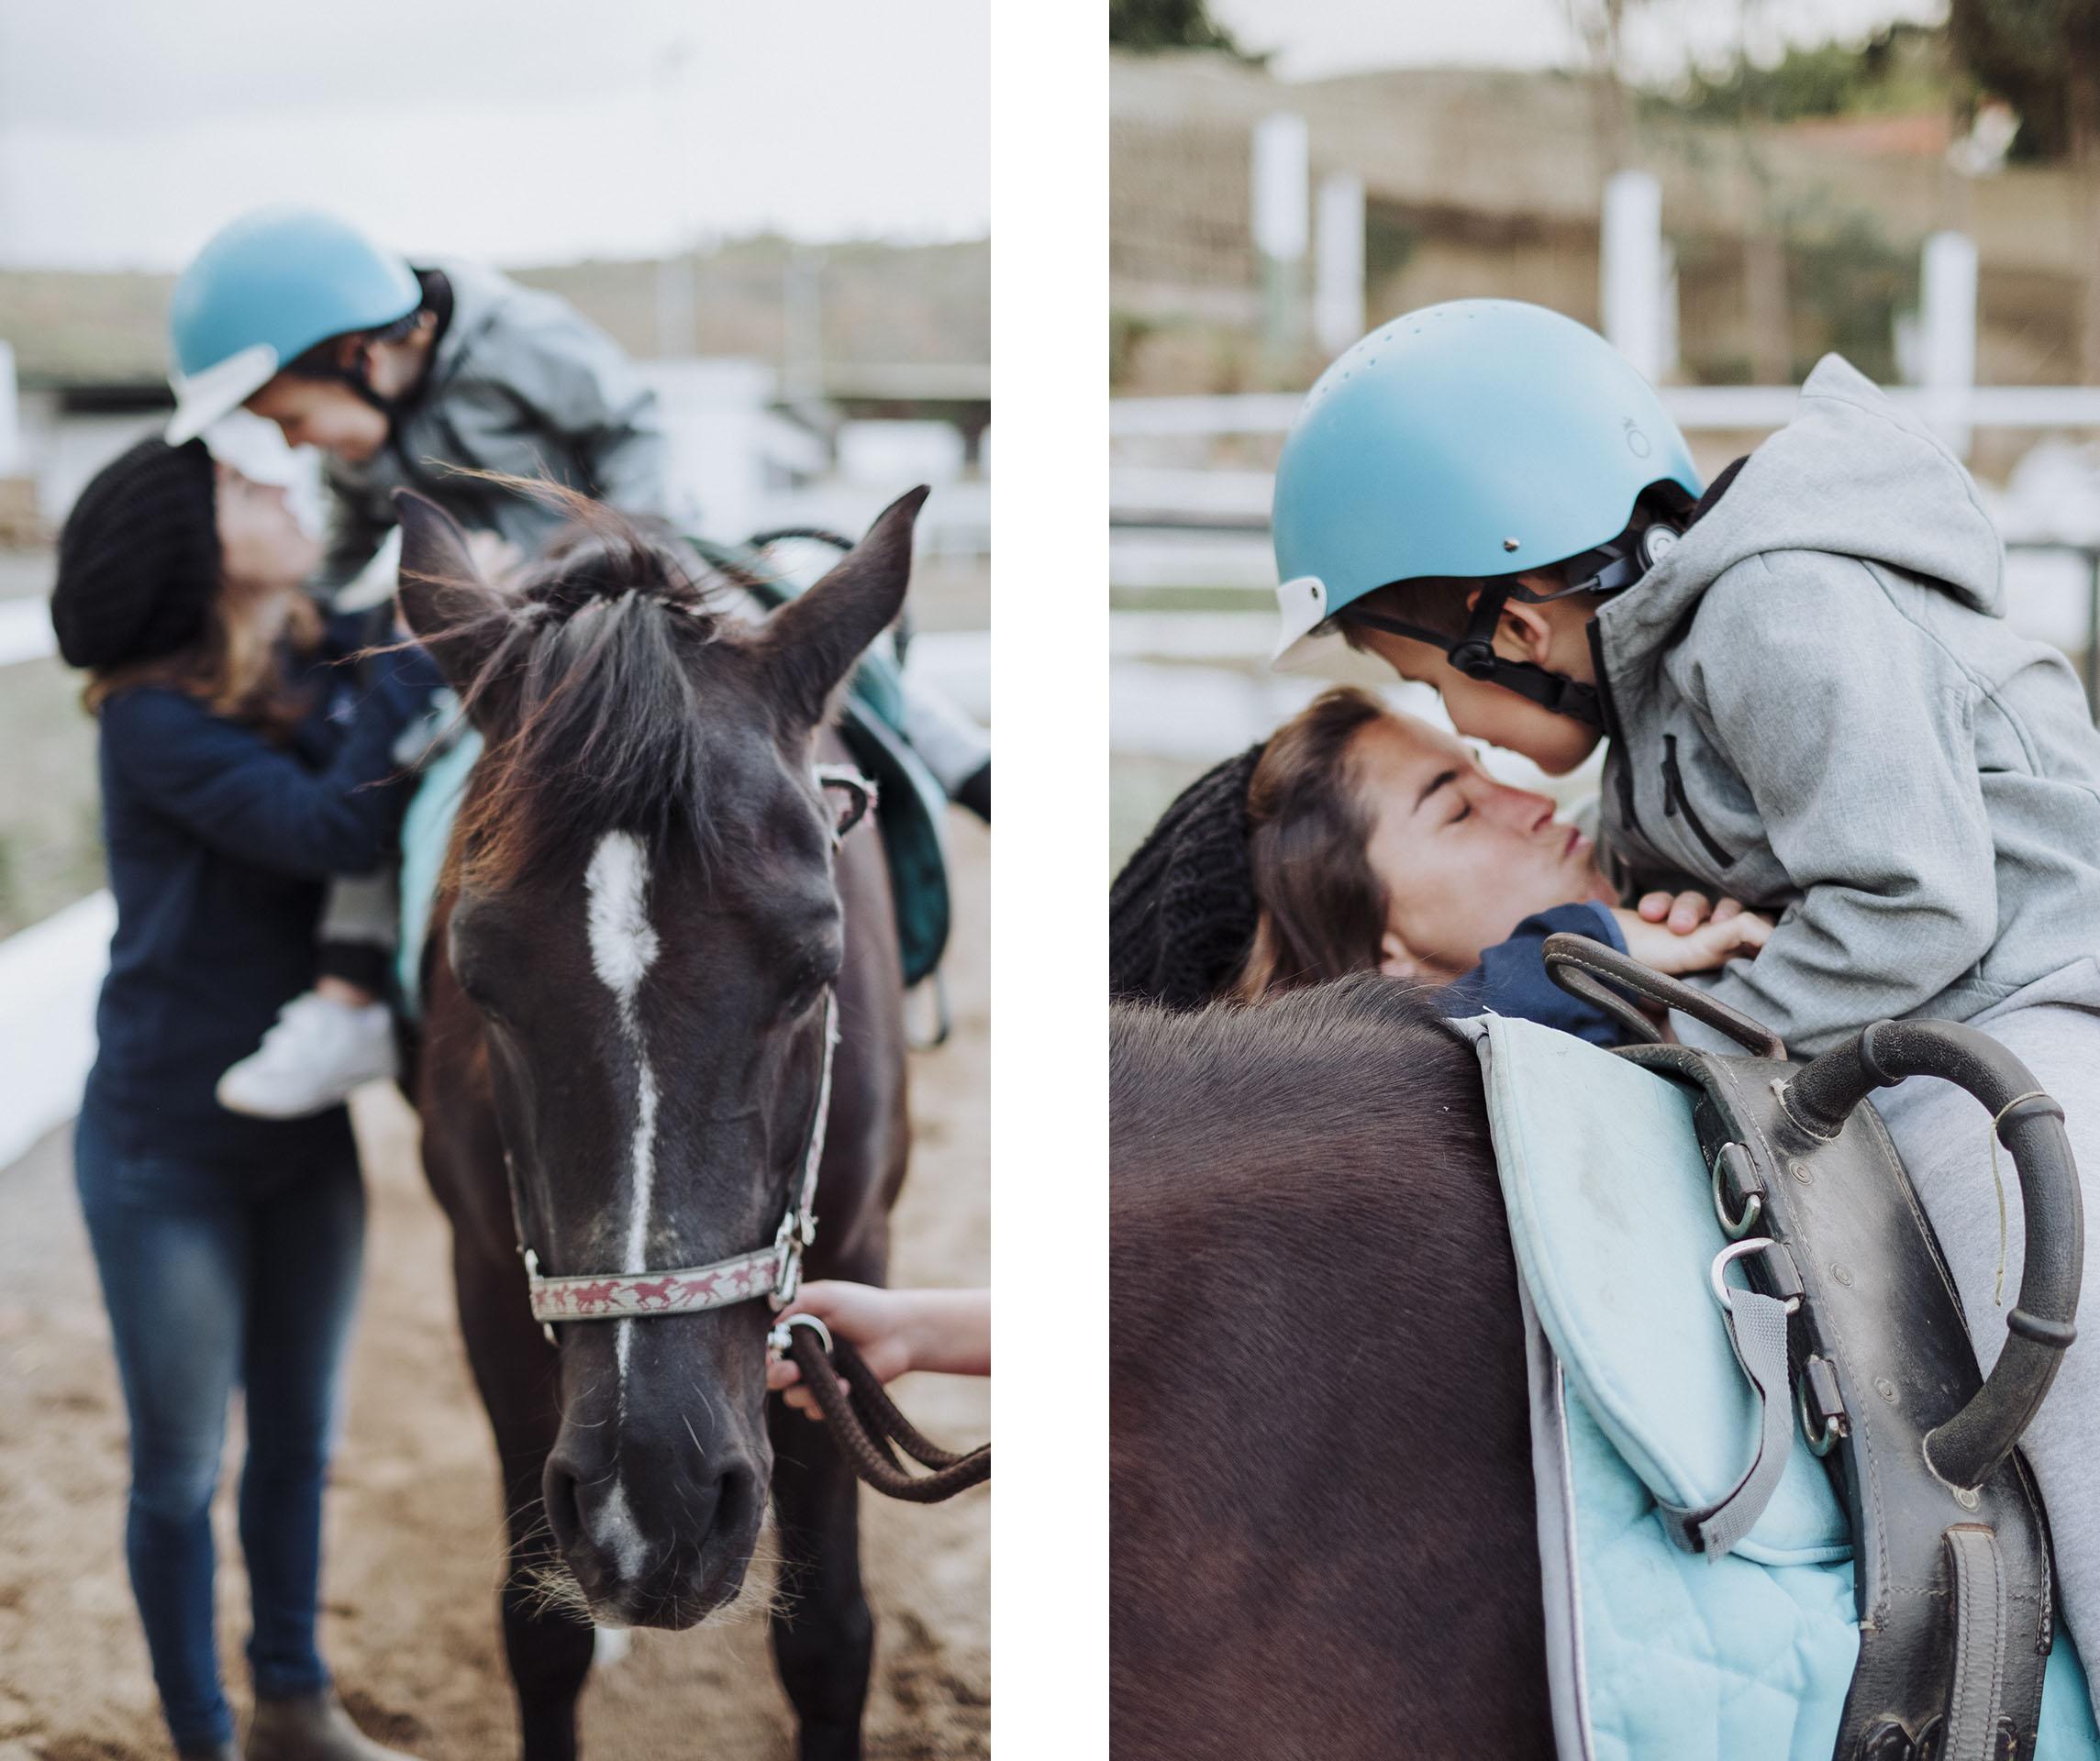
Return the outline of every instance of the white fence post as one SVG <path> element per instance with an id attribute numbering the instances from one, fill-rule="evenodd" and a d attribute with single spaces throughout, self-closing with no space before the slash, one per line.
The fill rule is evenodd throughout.
<path id="1" fill-rule="evenodd" d="M 1326 176 L 1319 184 L 1316 209 L 1314 323 L 1315 338 L 1327 355 L 1337 355 L 1359 338 L 1366 329 L 1365 238 L 1366 207 L 1363 182 L 1354 174 L 1338 173 Z"/>
<path id="2" fill-rule="evenodd" d="M 1274 112 L 1260 119 L 1252 132 L 1251 227 L 1262 279 L 1264 342 L 1279 355 L 1295 350 L 1301 341 L 1303 322 L 1302 276 L 1309 233 L 1309 129 L 1304 116 L 1289 112 Z"/>
<path id="3" fill-rule="evenodd" d="M 1664 257 L 1661 221 L 1661 189 L 1657 178 L 1643 171 L 1622 171 L 1612 175 L 1606 183 L 1600 238 L 1600 300 L 1606 338 L 1652 383 L 1663 376 L 1669 330 L 1662 307 L 1671 274 Z"/>
<path id="4" fill-rule="evenodd" d="M 1972 428 L 1965 417 L 1975 379 L 1977 339 L 1978 252 L 1974 241 L 1961 232 L 1943 231 L 1931 234 L 1925 242 L 1921 277 L 1921 311 L 1922 381 L 1931 426 L 1958 457 L 1967 458 L 1972 444 Z"/>
<path id="5" fill-rule="evenodd" d="M 17 386 L 15 358 L 12 344 L 0 338 L 0 477 L 14 475 L 21 469 L 21 456 Z"/>

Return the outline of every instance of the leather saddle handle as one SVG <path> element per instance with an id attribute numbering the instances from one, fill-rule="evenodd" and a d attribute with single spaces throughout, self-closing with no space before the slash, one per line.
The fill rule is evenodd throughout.
<path id="1" fill-rule="evenodd" d="M 1969 1026 L 1941 1021 L 1876 1022 L 1800 1069 L 1779 1092 L 1788 1118 L 1813 1137 L 1833 1138 L 1869 1093 L 1917 1075 L 1949 1080 L 1983 1104 L 2017 1170 L 2027 1228 L 2018 1304 L 2008 1314 L 2006 1345 L 1982 1387 L 1955 1415 L 1926 1434 L 1927 1463 L 1939 1479 L 1959 1489 L 1979 1487 L 2015 1447 L 2043 1401 L 2072 1341 L 2082 1279 L 2083 1238 L 2081 1193 L 2061 1107 L 2043 1091 L 2023 1062 L 1987 1035 Z"/>
<path id="2" fill-rule="evenodd" d="M 1787 1055 L 1780 1038 L 1763 1024 L 1682 981 L 1654 970 L 1595 939 L 1568 931 L 1548 936 L 1542 950 L 1547 974 L 1563 990 L 1606 1011 L 1639 1043 L 1661 1043 L 1661 1031 L 1619 992 L 1628 991 L 1704 1023 L 1758 1057 L 1782 1060 Z"/>

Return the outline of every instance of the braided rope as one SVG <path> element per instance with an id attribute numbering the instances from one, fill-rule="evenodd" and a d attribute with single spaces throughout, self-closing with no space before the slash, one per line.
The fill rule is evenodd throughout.
<path id="1" fill-rule="evenodd" d="M 905 1419 L 851 1345 L 835 1340 L 828 1357 L 814 1328 L 794 1329 L 787 1350 L 818 1403 L 834 1437 L 859 1477 L 875 1490 L 899 1501 L 925 1503 L 941 1501 L 988 1479 L 991 1468 L 991 1444 L 962 1453 L 950 1452 L 931 1443 Z M 894 1442 L 929 1473 L 915 1474 L 906 1469 L 890 1445 Z"/>

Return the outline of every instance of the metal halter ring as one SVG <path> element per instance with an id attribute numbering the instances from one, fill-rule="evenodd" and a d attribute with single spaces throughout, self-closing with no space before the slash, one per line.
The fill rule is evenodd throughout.
<path id="1" fill-rule="evenodd" d="M 827 1325 L 818 1316 L 806 1312 L 798 1312 L 779 1318 L 768 1335 L 768 1351 L 778 1357 L 784 1357 L 790 1348 L 793 1329 L 798 1325 L 813 1329 L 820 1338 L 825 1353 L 828 1356 L 833 1348 L 833 1340 Z"/>
<path id="2" fill-rule="evenodd" d="M 1716 1300 L 1723 1310 L 1733 1313 L 1731 1288 L 1726 1281 L 1726 1268 L 1730 1262 L 1776 1246 L 1777 1243 L 1771 1237 L 1755 1236 L 1736 1242 L 1717 1254 L 1710 1268 L 1710 1282 Z M 1783 1312 L 1791 1315 L 1801 1306 L 1799 1296 L 1789 1296 L 1783 1300 Z"/>
<path id="3" fill-rule="evenodd" d="M 1730 1241 L 1739 1241 L 1747 1236 L 1761 1216 L 1763 1209 L 1761 1192 L 1752 1191 L 1746 1196 L 1740 1217 L 1730 1217 L 1722 1186 L 1723 1161 L 1727 1150 L 1737 1146 L 1724 1144 L 1714 1158 L 1711 1170 L 1711 1184 L 1714 1207 L 1722 1230 Z"/>

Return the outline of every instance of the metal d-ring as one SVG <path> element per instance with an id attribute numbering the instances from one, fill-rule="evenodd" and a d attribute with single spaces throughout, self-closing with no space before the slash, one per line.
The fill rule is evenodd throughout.
<path id="1" fill-rule="evenodd" d="M 812 1329 L 818 1335 L 825 1354 L 828 1356 L 833 1348 L 833 1339 L 825 1323 L 815 1314 L 802 1312 L 779 1318 L 768 1335 L 768 1350 L 784 1357 L 790 1348 L 793 1328 L 802 1326 Z"/>
<path id="2" fill-rule="evenodd" d="M 1722 1189 L 1722 1169 L 1724 1154 L 1735 1145 L 1723 1145 L 1716 1154 L 1711 1168 L 1711 1184 L 1714 1207 L 1723 1233 L 1732 1241 L 1739 1241 L 1745 1237 L 1762 1213 L 1762 1193 L 1753 1191 L 1746 1196 L 1740 1216 L 1731 1218 Z"/>
<path id="3" fill-rule="evenodd" d="M 1796 1380 L 1797 1407 L 1804 1439 L 1812 1455 L 1819 1458 L 1826 1456 L 1843 1436 L 1839 1414 L 1826 1414 L 1820 1437 L 1813 1430 L 1813 1416 L 1808 1406 L 1809 1391 L 1808 1378 L 1805 1363 L 1803 1374 Z"/>
<path id="4" fill-rule="evenodd" d="M 1731 1261 L 1774 1247 L 1778 1245 L 1772 1237 L 1755 1236 L 1736 1242 L 1717 1254 L 1710 1268 L 1710 1282 L 1716 1300 L 1724 1311 L 1733 1313 L 1731 1289 L 1725 1280 L 1726 1268 Z M 1783 1301 L 1783 1312 L 1791 1316 L 1801 1305 L 1800 1296 L 1788 1296 Z"/>

